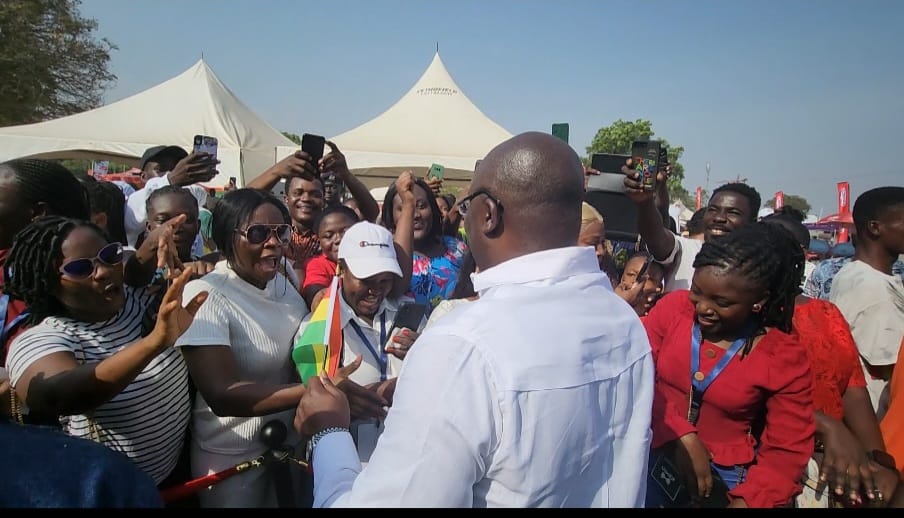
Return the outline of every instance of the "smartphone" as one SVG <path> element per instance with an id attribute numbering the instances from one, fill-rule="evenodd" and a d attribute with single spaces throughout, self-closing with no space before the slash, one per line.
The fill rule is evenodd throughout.
<path id="1" fill-rule="evenodd" d="M 211 157 L 212 161 L 217 158 L 218 140 L 216 137 L 201 135 L 195 135 L 193 138 L 193 152 L 201 152 L 208 153 Z"/>
<path id="2" fill-rule="evenodd" d="M 420 327 L 426 313 L 427 306 L 425 304 L 413 302 L 406 302 L 400 306 L 388 335 L 387 341 L 384 345 L 384 349 L 394 346 L 392 340 L 401 330 L 405 328 L 417 331 Z"/>
<path id="3" fill-rule="evenodd" d="M 439 164 L 434 163 L 431 166 L 427 174 L 427 179 L 436 178 L 442 180 L 444 176 L 444 166 Z"/>
<path id="4" fill-rule="evenodd" d="M 634 163 L 634 169 L 640 175 L 640 179 L 644 190 L 654 190 L 656 187 L 656 178 L 659 170 L 661 145 L 660 141 L 652 140 L 633 141 L 631 156 Z"/>
<path id="5" fill-rule="evenodd" d="M 320 160 L 323 156 L 325 143 L 325 137 L 318 135 L 305 133 L 302 137 L 301 146 L 301 150 L 308 154 L 311 158 L 314 166 L 316 168 Z"/>
<path id="6" fill-rule="evenodd" d="M 622 167 L 625 166 L 630 155 L 601 153 L 596 153 L 591 156 L 591 168 L 602 173 L 613 173 L 622 174 Z"/>
<path id="7" fill-rule="evenodd" d="M 653 260 L 652 255 L 647 255 L 643 264 L 642 265 L 635 278 L 636 281 L 639 282 L 642 280 L 648 269 Z"/>

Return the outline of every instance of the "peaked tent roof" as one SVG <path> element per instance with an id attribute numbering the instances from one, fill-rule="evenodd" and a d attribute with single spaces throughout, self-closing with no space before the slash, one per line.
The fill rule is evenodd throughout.
<path id="1" fill-rule="evenodd" d="M 40 123 L 0 128 L 0 161 L 23 157 L 112 159 L 134 165 L 147 148 L 156 145 L 180 145 L 190 151 L 194 134 L 202 134 L 217 137 L 219 142 L 220 176 L 212 181 L 212 185 L 225 184 L 230 176 L 240 178 L 243 185 L 277 161 L 277 146 L 293 146 L 292 142 L 258 116 L 236 97 L 202 59 L 188 70 L 160 84 L 125 99 L 88 111 Z"/>
<path id="2" fill-rule="evenodd" d="M 347 157 L 349 166 L 356 170 L 376 168 L 428 168 L 433 163 L 443 164 L 447 170 L 473 171 L 476 160 L 483 158 L 489 150 L 513 135 L 480 111 L 467 97 L 450 76 L 437 52 L 428 68 L 409 91 L 391 107 L 379 116 L 351 130 L 331 138 Z"/>

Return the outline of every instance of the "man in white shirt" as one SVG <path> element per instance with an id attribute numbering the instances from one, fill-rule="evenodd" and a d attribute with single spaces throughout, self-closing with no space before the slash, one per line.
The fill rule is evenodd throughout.
<path id="1" fill-rule="evenodd" d="M 857 239 L 854 260 L 842 267 L 833 280 L 829 298 L 840 310 L 848 322 L 861 357 L 861 361 L 874 409 L 881 420 L 888 405 L 883 396 L 895 366 L 904 334 L 904 285 L 900 276 L 893 274 L 893 264 L 904 249 L 904 187 L 881 187 L 862 193 L 854 203 L 853 213 Z"/>
<path id="2" fill-rule="evenodd" d="M 635 312 L 614 293 L 591 247 L 577 247 L 583 192 L 583 168 L 575 152 L 565 142 L 543 133 L 524 133 L 499 144 L 478 165 L 468 195 L 458 202 L 479 273 L 472 276 L 478 300 L 458 307 L 424 331 L 405 359 L 383 431 L 367 467 L 362 472 L 350 434 L 348 403 L 329 379 L 312 378 L 297 410 L 295 426 L 311 440 L 315 506 L 556 507 L 642 507 L 644 499 L 653 391 L 653 367 L 648 338 Z"/>
<path id="3" fill-rule="evenodd" d="M 218 172 L 216 168 L 218 160 L 211 160 L 207 153 L 195 153 L 189 154 L 179 146 L 154 146 L 146 150 L 141 159 L 139 166 L 142 170 L 142 178 L 145 182 L 144 187 L 131 195 L 126 199 L 125 227 L 129 247 L 135 247 L 139 237 L 146 229 L 146 201 L 151 192 L 165 185 L 175 185 L 187 187 L 198 202 L 199 208 L 206 202 L 207 194 L 205 188 L 195 183 L 210 181 Z M 193 247 L 193 255 L 200 257 L 204 255 L 203 242 L 199 234 Z"/>
<path id="4" fill-rule="evenodd" d="M 340 294 L 338 298 L 340 323 L 342 331 L 342 366 L 347 366 L 361 355 L 362 364 L 347 378 L 358 385 L 367 386 L 396 378 L 402 367 L 403 351 L 386 350 L 387 343 L 401 349 L 391 335 L 401 303 L 414 301 L 410 297 L 395 298 L 390 296 L 395 280 L 403 275 L 397 258 L 393 236 L 386 228 L 370 222 L 362 221 L 351 226 L 345 231 L 338 248 L 341 282 Z M 351 430 L 357 444 L 360 461 L 366 464 L 382 430 L 382 419 L 362 419 L 352 422 Z M 311 313 L 303 319 L 295 338 L 296 343 L 304 334 L 315 313 Z M 425 325 L 425 319 L 421 315 L 421 324 L 410 330 L 416 333 Z"/>
<path id="5" fill-rule="evenodd" d="M 762 199 L 755 189 L 742 182 L 724 184 L 714 191 L 703 213 L 703 241 L 678 236 L 663 226 L 662 217 L 656 206 L 655 191 L 644 189 L 637 172 L 624 166 L 622 170 L 626 176 L 624 182 L 626 193 L 637 205 L 639 233 L 655 260 L 667 268 L 664 293 L 682 289 L 689 289 L 694 272 L 693 263 L 704 242 L 726 235 L 739 226 L 757 221 L 758 211 Z M 656 181 L 666 181 L 666 177 L 660 176 Z"/>

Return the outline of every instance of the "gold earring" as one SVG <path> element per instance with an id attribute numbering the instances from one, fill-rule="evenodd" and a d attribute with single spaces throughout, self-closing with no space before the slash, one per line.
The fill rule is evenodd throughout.
<path id="1" fill-rule="evenodd" d="M 762 308 L 762 307 L 759 303 L 755 303 L 752 308 L 752 309 L 754 313 L 758 313 L 761 312 Z"/>

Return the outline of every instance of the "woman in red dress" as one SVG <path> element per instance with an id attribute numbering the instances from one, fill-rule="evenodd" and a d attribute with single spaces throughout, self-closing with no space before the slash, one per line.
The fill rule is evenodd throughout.
<path id="1" fill-rule="evenodd" d="M 675 291 L 662 298 L 644 321 L 652 347 L 657 372 L 653 410 L 651 466 L 646 505 L 653 508 L 671 502 L 684 486 L 693 505 L 714 505 L 717 495 L 726 499 L 721 504 L 730 507 L 777 507 L 789 505 L 801 489 L 801 478 L 813 450 L 815 426 L 812 393 L 812 378 L 805 348 L 790 335 L 794 299 L 804 266 L 803 252 L 787 232 L 772 225 L 757 223 L 738 228 L 723 238 L 704 245 L 694 261 L 695 272 L 690 291 Z M 659 470 L 665 453 L 674 451 L 675 477 Z M 718 495 L 712 488 L 724 484 L 728 494 Z"/>
<path id="2" fill-rule="evenodd" d="M 898 477 L 894 470 L 881 464 L 888 458 L 877 418 L 872 406 L 858 352 L 848 323 L 838 308 L 830 302 L 798 295 L 795 301 L 792 335 L 806 348 L 813 376 L 813 395 L 816 424 L 816 450 L 808 466 L 806 486 L 797 501 L 799 507 L 827 507 L 831 505 L 825 487 L 833 492 L 835 501 L 843 505 L 858 506 L 866 502 L 874 506 L 884 506 L 897 487 Z M 809 245 L 809 232 L 800 221 L 786 214 L 774 214 L 763 219 L 765 223 L 779 225 L 792 234 L 803 250 Z"/>

